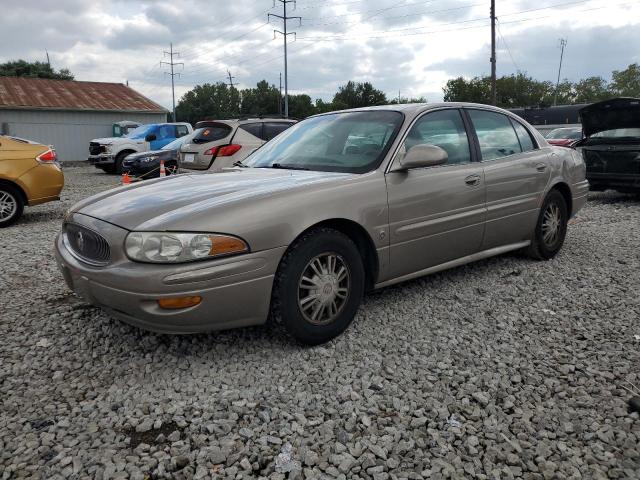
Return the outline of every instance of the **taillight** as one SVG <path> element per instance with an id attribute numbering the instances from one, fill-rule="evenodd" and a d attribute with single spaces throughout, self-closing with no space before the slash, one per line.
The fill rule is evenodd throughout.
<path id="1" fill-rule="evenodd" d="M 36 157 L 36 160 L 42 163 L 51 163 L 57 161 L 57 157 L 54 149 L 48 149 L 48 150 L 44 152 Z"/>
<path id="2" fill-rule="evenodd" d="M 241 149 L 241 145 L 235 144 L 230 144 L 228 145 L 212 147 L 208 149 L 204 152 L 204 155 L 211 155 L 217 157 L 225 157 L 233 155 Z"/>
<path id="3" fill-rule="evenodd" d="M 237 152 L 241 149 L 241 145 L 235 144 L 229 144 L 231 145 L 226 145 L 219 148 L 217 156 L 221 157 L 230 156 L 234 155 Z"/>

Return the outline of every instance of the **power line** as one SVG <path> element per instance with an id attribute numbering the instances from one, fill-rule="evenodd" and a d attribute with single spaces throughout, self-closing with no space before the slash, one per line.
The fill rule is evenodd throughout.
<path id="1" fill-rule="evenodd" d="M 520 72 L 521 70 L 516 62 L 506 41 L 501 31 L 500 26 L 500 22 L 498 21 L 496 25 L 499 34 L 511 60 L 516 69 L 517 72 Z"/>
<path id="2" fill-rule="evenodd" d="M 179 57 L 179 52 L 174 52 L 173 50 L 172 43 L 170 43 L 170 52 L 165 51 L 163 52 L 165 56 L 169 56 L 170 60 L 169 62 L 161 61 L 159 65 L 165 64 L 170 66 L 170 73 L 165 71 L 165 74 L 169 74 L 171 76 L 172 96 L 172 107 L 173 115 L 172 119 L 175 123 L 176 119 L 175 98 L 175 86 L 174 79 L 175 75 L 180 76 L 180 73 L 174 73 L 174 66 L 179 65 L 184 67 L 184 63 L 180 62 L 174 62 L 174 56 Z"/>
<path id="3" fill-rule="evenodd" d="M 274 30 L 274 38 L 276 33 L 282 34 L 284 43 L 284 66 L 285 88 L 285 95 L 284 114 L 285 118 L 288 118 L 288 66 L 287 51 L 288 35 L 294 35 L 294 39 L 297 32 L 287 32 L 287 24 L 289 20 L 298 19 L 301 25 L 302 21 L 302 17 L 298 16 L 287 16 L 287 4 L 293 3 L 295 8 L 295 0 L 278 0 L 283 6 L 283 15 L 268 13 L 268 22 L 272 16 L 278 18 L 282 21 L 284 31 Z M 274 1 L 275 6 L 275 0 Z"/>

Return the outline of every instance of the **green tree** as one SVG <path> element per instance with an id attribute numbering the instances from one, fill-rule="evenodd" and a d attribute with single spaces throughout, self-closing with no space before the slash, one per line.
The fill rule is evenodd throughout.
<path id="1" fill-rule="evenodd" d="M 241 92 L 241 106 L 240 113 L 250 115 L 274 115 L 278 113 L 278 107 L 280 96 L 279 90 L 275 85 L 271 85 L 264 79 L 257 83 L 256 88 L 243 89 Z"/>
<path id="2" fill-rule="evenodd" d="M 616 70 L 612 72 L 612 79 L 610 85 L 611 91 L 617 96 L 636 97 L 640 97 L 640 66 L 637 62 L 628 66 L 625 70 L 619 71 Z"/>
<path id="3" fill-rule="evenodd" d="M 0 76 L 23 77 L 68 80 L 72 80 L 75 78 L 68 69 L 62 69 L 56 72 L 48 63 L 42 62 L 28 62 L 24 60 L 17 60 L 0 64 Z"/>
<path id="4" fill-rule="evenodd" d="M 427 101 L 426 97 L 401 97 L 400 102 L 400 104 L 406 104 L 423 103 L 427 103 Z M 395 98 L 390 101 L 389 100 L 389 104 L 398 104 L 398 100 L 399 99 Z"/>
<path id="5" fill-rule="evenodd" d="M 482 103 L 486 104 L 490 103 L 490 84 L 486 79 L 489 77 L 478 77 L 468 80 L 462 77 L 448 80 L 443 90 L 444 94 L 444 101 L 449 102 L 469 102 Z"/>
<path id="6" fill-rule="evenodd" d="M 382 91 L 375 89 L 371 83 L 367 82 L 362 83 L 350 81 L 345 85 L 339 87 L 338 92 L 335 94 L 332 102 L 334 110 L 344 109 L 386 104 L 387 100 L 386 95 Z"/>
<path id="7" fill-rule="evenodd" d="M 593 76 L 581 80 L 575 84 L 574 88 L 575 90 L 575 95 L 574 99 L 575 103 L 589 103 L 607 99 L 613 96 L 605 79 L 598 76 Z"/>
<path id="8" fill-rule="evenodd" d="M 226 118 L 238 115 L 240 100 L 240 92 L 235 88 L 229 88 L 224 82 L 220 82 L 213 84 L 208 84 L 198 85 L 182 96 L 176 107 L 176 116 L 182 121 L 187 121 L 193 124 L 201 120 L 213 118 Z"/>
<path id="9" fill-rule="evenodd" d="M 289 115 L 292 117 L 302 119 L 307 117 L 316 113 L 316 109 L 314 104 L 313 104 L 310 96 L 305 94 L 300 94 L 296 95 L 289 95 Z"/>

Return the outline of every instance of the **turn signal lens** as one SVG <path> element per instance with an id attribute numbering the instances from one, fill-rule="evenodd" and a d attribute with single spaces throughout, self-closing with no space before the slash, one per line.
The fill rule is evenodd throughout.
<path id="1" fill-rule="evenodd" d="M 213 235 L 209 237 L 211 241 L 211 248 L 209 252 L 210 256 L 222 255 L 236 253 L 242 253 L 248 251 L 248 247 L 245 242 L 236 237 Z"/>
<path id="2" fill-rule="evenodd" d="M 186 296 L 184 297 L 179 297 L 158 299 L 157 302 L 159 307 L 163 309 L 180 309 L 187 308 L 198 305 L 202 299 L 200 296 Z"/>

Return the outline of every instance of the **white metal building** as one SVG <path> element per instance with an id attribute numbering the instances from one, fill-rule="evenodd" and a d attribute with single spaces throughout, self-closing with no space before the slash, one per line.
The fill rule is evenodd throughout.
<path id="1" fill-rule="evenodd" d="M 0 133 L 22 137 L 55 147 L 58 157 L 62 161 L 79 161 L 87 159 L 90 139 L 112 136 L 113 123 L 124 120 L 130 120 L 145 124 L 166 122 L 168 111 L 124 84 L 43 79 L 19 77 L 0 77 Z"/>

